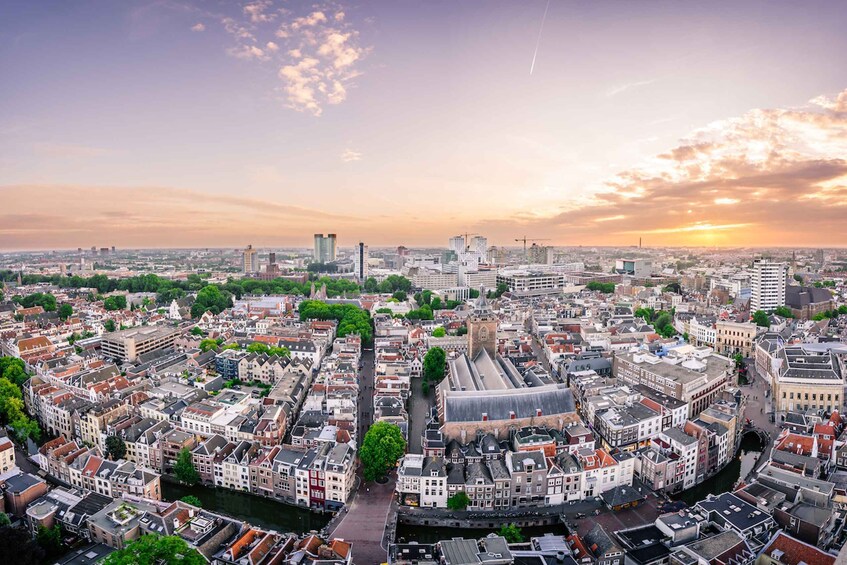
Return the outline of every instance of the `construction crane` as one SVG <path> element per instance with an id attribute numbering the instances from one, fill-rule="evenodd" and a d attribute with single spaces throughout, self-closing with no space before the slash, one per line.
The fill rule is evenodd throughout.
<path id="1" fill-rule="evenodd" d="M 523 243 L 523 248 L 524 258 L 527 259 L 527 242 L 549 241 L 549 238 L 528 238 L 525 236 L 522 238 L 517 238 L 513 241 Z"/>

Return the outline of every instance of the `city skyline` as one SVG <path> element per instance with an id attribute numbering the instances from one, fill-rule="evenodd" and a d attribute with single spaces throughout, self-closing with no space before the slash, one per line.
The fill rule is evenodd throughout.
<path id="1" fill-rule="evenodd" d="M 115 245 L 120 248 L 183 247 L 308 247 L 313 233 L 338 233 L 340 246 L 444 246 L 448 236 L 465 231 L 483 233 L 493 245 L 518 246 L 515 237 L 548 238 L 551 245 L 636 245 L 640 236 L 646 246 L 844 247 L 847 235 L 847 71 L 837 53 L 847 51 L 847 9 L 835 2 L 690 5 L 550 2 L 542 30 L 546 1 L 442 4 L 437 11 L 417 4 L 278 3 L 264 0 L 237 4 L 173 2 L 12 5 L 0 22 L 0 66 L 8 80 L 0 85 L 0 250 L 27 250 Z"/>

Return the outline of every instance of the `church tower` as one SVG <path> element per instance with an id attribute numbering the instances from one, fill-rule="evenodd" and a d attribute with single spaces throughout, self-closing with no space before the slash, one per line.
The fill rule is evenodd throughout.
<path id="1" fill-rule="evenodd" d="M 484 288 L 480 288 L 480 295 L 476 302 L 473 312 L 467 319 L 468 333 L 468 356 L 472 361 L 480 351 L 486 351 L 492 359 L 496 357 L 497 343 L 497 335 L 498 320 L 487 301 Z"/>

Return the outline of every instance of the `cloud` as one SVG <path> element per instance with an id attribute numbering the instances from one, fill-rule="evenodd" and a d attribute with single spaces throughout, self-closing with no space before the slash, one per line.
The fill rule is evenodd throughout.
<path id="1" fill-rule="evenodd" d="M 650 80 L 639 81 L 618 85 L 613 87 L 609 89 L 605 92 L 605 97 L 610 98 L 616 96 L 625 92 L 629 90 L 643 86 L 650 85 L 656 81 L 652 79 Z"/>
<path id="2" fill-rule="evenodd" d="M 331 3 L 312 5 L 306 11 L 298 13 L 296 8 L 277 8 L 271 0 L 255 0 L 244 5 L 238 15 L 217 16 L 219 20 L 235 44 L 226 49 L 230 55 L 240 59 L 264 62 L 276 65 L 276 73 L 282 83 L 280 89 L 286 107 L 319 117 L 327 105 L 336 105 L 345 101 L 354 80 L 363 73 L 357 67 L 370 50 L 361 45 L 358 33 L 346 19 L 346 14 Z"/>
<path id="3" fill-rule="evenodd" d="M 344 162 L 349 162 L 360 161 L 362 158 L 362 153 L 348 148 L 343 151 L 341 155 L 341 160 Z"/>
<path id="4" fill-rule="evenodd" d="M 243 8 L 244 14 L 249 18 L 250 22 L 255 24 L 271 22 L 276 19 L 277 13 L 268 13 L 267 10 L 271 7 L 272 3 L 270 0 L 258 0 L 247 4 Z"/>
<path id="5" fill-rule="evenodd" d="M 189 29 L 194 32 L 201 32 L 205 31 L 206 27 L 202 22 L 198 22 Z"/>
<path id="6" fill-rule="evenodd" d="M 269 55 L 262 49 L 254 45 L 241 45 L 241 46 L 230 48 L 229 53 L 233 56 L 242 59 L 254 59 L 262 61 L 266 61 L 270 59 Z"/>
<path id="7" fill-rule="evenodd" d="M 755 109 L 739 116 L 716 121 L 691 132 L 674 147 L 607 179 L 576 202 L 564 202 L 561 212 L 541 212 L 542 217 L 483 221 L 473 227 L 475 231 L 491 230 L 509 234 L 517 229 L 530 229 L 540 237 L 551 236 L 572 241 L 603 241 L 607 243 L 626 243 L 637 233 L 650 234 L 654 244 L 753 245 L 843 243 L 847 238 L 847 131 L 847 89 L 833 97 L 815 97 L 807 107 Z"/>

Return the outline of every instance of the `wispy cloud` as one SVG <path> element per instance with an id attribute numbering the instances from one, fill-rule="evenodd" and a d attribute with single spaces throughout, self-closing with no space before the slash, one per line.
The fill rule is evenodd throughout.
<path id="1" fill-rule="evenodd" d="M 198 22 L 189 29 L 194 32 L 201 32 L 205 31 L 206 27 L 202 22 Z"/>
<path id="2" fill-rule="evenodd" d="M 652 84 L 655 82 L 655 79 L 649 79 L 651 80 L 646 80 L 627 83 L 615 86 L 609 89 L 605 93 L 605 97 L 610 98 L 618 95 L 633 89 Z"/>
<path id="3" fill-rule="evenodd" d="M 320 117 L 326 106 L 340 104 L 347 98 L 349 89 L 355 78 L 361 75 L 358 65 L 371 50 L 361 45 L 358 32 L 348 21 L 345 13 L 337 4 L 328 2 L 311 6 L 299 14 L 296 7 L 283 6 L 270 0 L 254 0 L 243 5 L 240 13 L 223 15 L 207 14 L 209 18 L 218 20 L 235 43 L 226 49 L 232 57 L 277 65 L 276 72 L 282 84 L 280 88 L 286 107 Z"/>
<path id="4" fill-rule="evenodd" d="M 343 151 L 341 155 L 341 160 L 344 162 L 349 162 L 360 161 L 362 158 L 362 153 L 348 148 Z"/>

